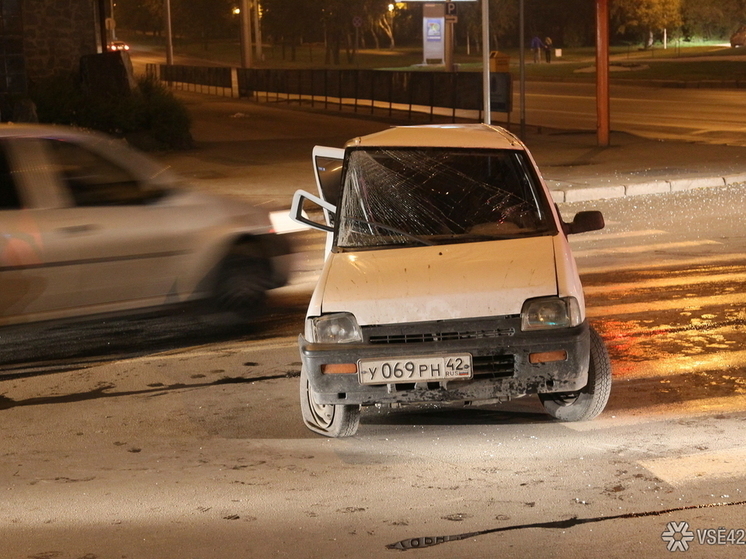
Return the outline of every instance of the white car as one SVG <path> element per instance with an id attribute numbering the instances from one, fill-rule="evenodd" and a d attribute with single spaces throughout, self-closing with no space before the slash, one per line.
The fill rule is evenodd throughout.
<path id="1" fill-rule="evenodd" d="M 63 127 L 0 124 L 0 326 L 104 313 L 119 313 L 212 299 L 216 307 L 251 316 L 261 308 L 267 290 L 284 284 L 288 276 L 290 252 L 285 238 L 273 232 L 267 212 L 245 204 L 182 188 L 182 181 L 152 160 L 107 136 Z"/>
<path id="2" fill-rule="evenodd" d="M 327 256 L 307 312 L 304 334 L 299 339 L 301 358 L 300 396 L 303 421 L 313 431 L 331 437 L 349 436 L 357 432 L 361 406 L 449 402 L 489 403 L 537 393 L 547 411 L 560 420 L 575 421 L 593 418 L 605 408 L 611 389 L 611 366 L 603 341 L 586 321 L 583 291 L 566 235 L 603 228 L 601 212 L 579 212 L 571 224 L 564 223 L 527 148 L 505 129 L 487 125 L 400 126 L 349 141 L 345 149 L 316 147 L 313 154 L 320 196 L 298 190 L 290 213 L 294 220 L 328 232 Z M 325 216 L 311 217 L 311 203 L 321 207 Z"/>

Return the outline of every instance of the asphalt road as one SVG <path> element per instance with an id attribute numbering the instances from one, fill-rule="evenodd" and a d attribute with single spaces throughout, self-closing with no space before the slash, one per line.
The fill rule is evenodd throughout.
<path id="1" fill-rule="evenodd" d="M 29 376 L 0 381 L 0 409 L 4 427 L 0 442 L 0 478 L 5 482 L 0 507 L 4 558 L 112 558 L 383 557 L 435 542 L 431 548 L 406 551 L 419 557 L 667 557 L 672 540 L 688 547 L 687 557 L 740 557 L 746 488 L 746 370 L 744 366 L 743 235 L 737 226 L 746 203 L 741 189 L 722 189 L 561 206 L 566 217 L 591 205 L 605 211 L 607 230 L 576 237 L 572 243 L 586 288 L 589 316 L 606 341 L 613 360 L 614 384 L 608 408 L 596 421 L 565 425 L 549 420 L 532 397 L 488 408 L 366 410 L 357 436 L 334 441 L 315 436 L 302 426 L 297 400 L 299 359 L 295 344 L 320 251 L 320 237 L 307 237 L 302 283 L 275 293 L 271 316 L 248 330 L 225 329 L 221 337 L 193 338 L 203 317 L 174 317 L 170 341 L 148 347 L 169 322 L 164 316 L 137 324 L 146 333 L 135 336 L 131 323 L 122 323 L 116 354 L 76 363 L 66 358 L 67 370 L 40 369 Z M 67 341 L 37 333 L 36 345 L 84 348 L 89 330 L 71 328 Z M 724 527 L 722 544 L 717 544 L 718 528 Z M 14 350 L 6 337 L 3 351 Z"/>
<path id="2" fill-rule="evenodd" d="M 610 117 L 612 130 L 626 132 L 645 137 L 668 140 L 680 140 L 744 146 L 746 141 L 743 131 L 746 126 L 746 99 L 739 89 L 661 88 L 632 85 L 612 84 L 610 88 Z M 566 130 L 596 130 L 596 106 L 595 83 L 527 82 L 526 122 L 533 126 L 543 126 Z M 519 122 L 518 99 L 515 99 L 511 122 Z"/>

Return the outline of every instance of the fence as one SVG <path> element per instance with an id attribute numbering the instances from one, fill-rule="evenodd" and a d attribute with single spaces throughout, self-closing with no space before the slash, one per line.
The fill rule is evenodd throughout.
<path id="1" fill-rule="evenodd" d="M 474 72 L 387 71 L 377 70 L 273 69 L 237 69 L 225 67 L 204 67 L 148 64 L 147 72 L 173 87 L 217 94 L 253 98 L 257 100 L 309 103 L 313 106 L 323 104 L 324 108 L 336 105 L 340 110 L 344 107 L 352 107 L 354 111 L 367 110 L 373 113 L 375 109 L 406 110 L 410 119 L 413 112 L 429 112 L 431 119 L 435 113 L 448 116 L 455 120 L 457 116 L 481 120 L 483 104 L 482 74 Z"/>
<path id="2" fill-rule="evenodd" d="M 234 96 L 234 76 L 235 70 L 229 67 L 218 67 L 175 65 L 166 65 L 146 64 L 146 74 L 150 77 L 154 77 L 174 88 L 197 91 L 204 93 L 215 94 L 227 96 Z"/>

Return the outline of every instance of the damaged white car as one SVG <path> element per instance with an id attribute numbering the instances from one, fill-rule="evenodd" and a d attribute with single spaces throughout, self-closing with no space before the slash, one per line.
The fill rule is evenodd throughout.
<path id="1" fill-rule="evenodd" d="M 589 420 L 602 412 L 611 390 L 611 366 L 603 341 L 586 320 L 582 287 L 566 235 L 603 228 L 603 215 L 594 211 L 577 213 L 572 223 L 563 222 L 527 148 L 513 135 L 499 127 L 481 124 L 397 127 L 350 141 L 344 149 L 318 147 L 313 151 L 320 197 L 298 190 L 290 214 L 297 221 L 328 232 L 327 257 L 308 309 L 304 333 L 299 339 L 301 358 L 300 398 L 304 423 L 313 431 L 333 438 L 353 435 L 358 429 L 361 406 L 445 402 L 491 403 L 537 393 L 548 414 L 565 421 Z M 310 206 L 320 206 L 324 212 L 314 219 Z"/>

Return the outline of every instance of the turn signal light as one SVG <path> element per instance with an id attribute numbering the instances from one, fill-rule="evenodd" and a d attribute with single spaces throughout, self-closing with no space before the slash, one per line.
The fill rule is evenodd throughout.
<path id="1" fill-rule="evenodd" d="M 533 353 L 529 354 L 529 362 L 532 364 L 537 364 L 567 360 L 567 351 L 563 350 L 556 350 L 547 352 Z"/>
<path id="2" fill-rule="evenodd" d="M 356 363 L 345 363 L 343 364 L 325 364 L 321 366 L 321 370 L 322 374 L 348 374 L 357 373 L 357 367 Z"/>

